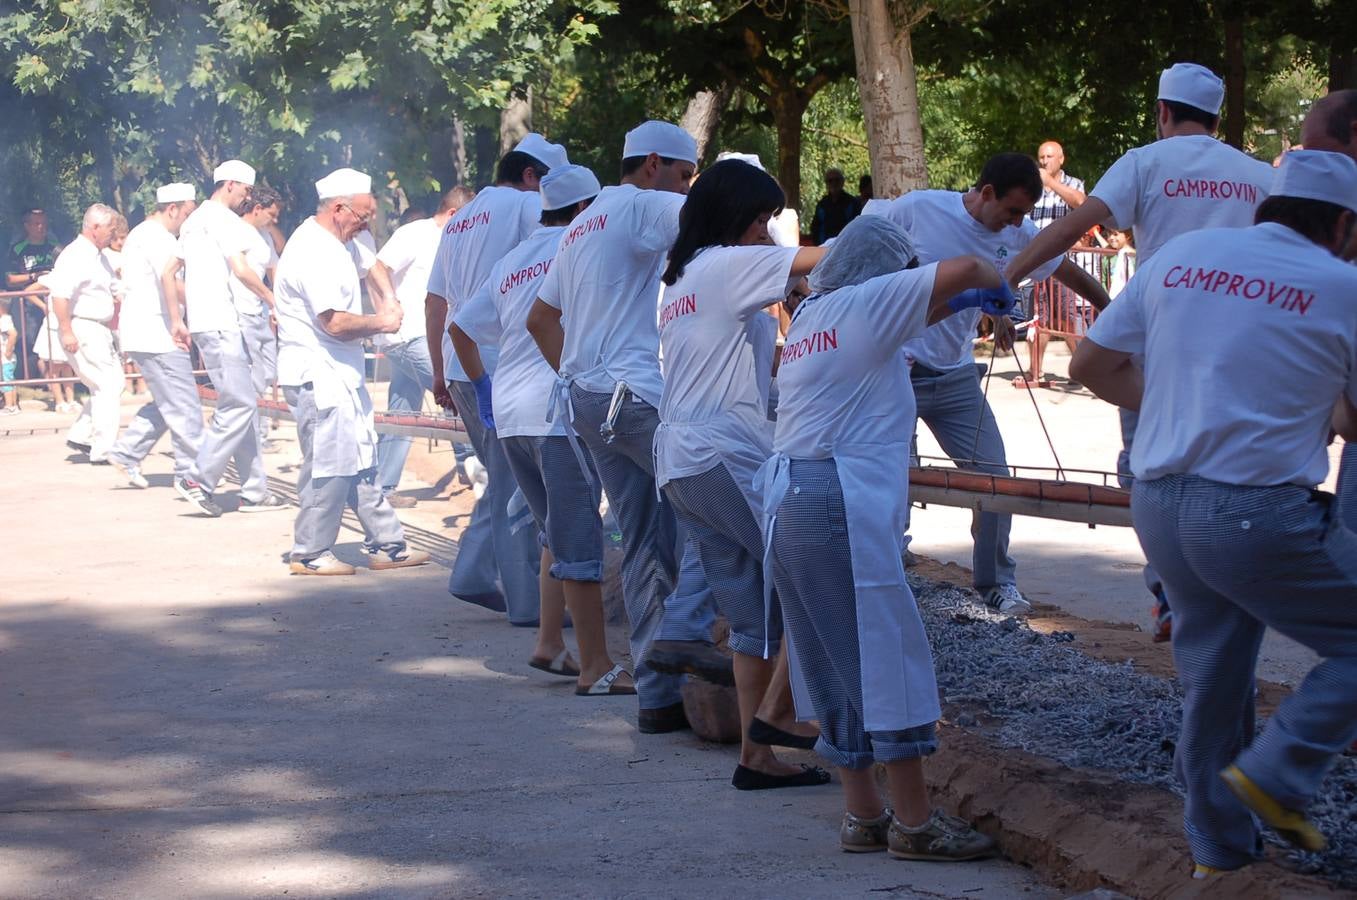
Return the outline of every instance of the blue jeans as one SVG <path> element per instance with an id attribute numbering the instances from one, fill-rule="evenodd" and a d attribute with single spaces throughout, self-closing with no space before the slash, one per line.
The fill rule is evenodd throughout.
<path id="1" fill-rule="evenodd" d="M 432 366 L 426 337 L 421 336 L 404 343 L 389 345 L 382 351 L 392 367 L 388 391 L 387 409 L 392 412 L 417 412 L 421 410 L 425 391 L 433 382 Z M 377 448 L 377 481 L 385 493 L 397 489 L 413 438 L 383 433 L 379 438 Z"/>
<path id="2" fill-rule="evenodd" d="M 1009 476 L 1003 440 L 992 412 L 983 395 L 976 366 L 967 364 L 945 372 L 929 374 L 916 363 L 911 378 L 917 405 L 917 417 L 927 425 L 944 451 L 960 469 L 1002 476 Z M 973 516 L 973 584 L 980 592 L 1000 584 L 1016 584 L 1016 563 L 1008 554 L 1012 516 L 1007 514 L 979 513 Z"/>
<path id="3" fill-rule="evenodd" d="M 630 641 L 640 708 L 655 709 L 681 702 L 681 677 L 654 672 L 642 661 L 654 640 L 710 640 L 716 602 L 703 574 L 695 544 L 684 540 L 678 529 L 672 505 L 657 492 L 652 451 L 658 414 L 655 408 L 629 393 L 615 422 L 613 440 L 606 443 L 598 431 L 606 418 L 611 396 L 572 387 L 570 392 L 576 432 L 590 453 L 622 533 L 624 555 L 622 573 L 624 602 L 631 628 Z"/>

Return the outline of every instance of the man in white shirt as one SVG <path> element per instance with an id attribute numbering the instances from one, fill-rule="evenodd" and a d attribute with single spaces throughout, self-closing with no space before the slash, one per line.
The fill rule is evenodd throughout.
<path id="1" fill-rule="evenodd" d="M 569 163 L 564 148 L 532 132 L 498 162 L 495 184 L 484 189 L 446 223 L 429 276 L 425 308 L 425 325 L 434 372 L 441 375 L 433 384 L 435 399 L 442 407 L 455 406 L 488 479 L 485 492 L 477 502 L 470 523 L 459 541 L 459 553 L 449 580 L 449 592 L 460 599 L 506 613 L 509 623 L 534 628 L 539 622 L 538 544 L 531 528 L 514 528 L 509 516 L 509 502 L 515 490 L 514 478 L 494 431 L 483 427 L 478 415 L 476 393 L 456 357 L 447 330 L 456 312 L 482 285 L 494 264 L 536 229 L 541 215 L 539 181 L 553 167 Z M 484 367 L 493 375 L 496 359 L 495 347 L 480 347 Z"/>
<path id="2" fill-rule="evenodd" d="M 658 308 L 660 267 L 678 232 L 679 213 L 696 167 L 696 144 L 686 132 L 672 124 L 650 120 L 627 133 L 624 143 L 621 185 L 604 188 L 591 205 L 564 230 L 554 263 L 540 287 L 526 324 L 546 359 L 559 373 L 556 416 L 573 416 L 573 429 L 589 449 L 622 531 L 624 551 L 623 586 L 640 709 L 638 726 L 649 734 L 684 727 L 679 675 L 656 673 L 644 660 L 655 641 L 684 641 L 692 663 L 731 683 L 730 661 L 708 645 L 715 602 L 701 572 L 695 548 L 680 541 L 673 509 L 656 490 L 653 445 L 663 387 L 659 363 Z"/>
<path id="3" fill-rule="evenodd" d="M 439 247 L 442 228 L 460 208 L 465 189 L 458 187 L 445 192 L 434 217 L 416 220 L 397 228 L 378 253 L 375 269 L 385 269 L 404 313 L 401 328 L 395 335 L 375 335 L 374 340 L 391 367 L 386 406 L 390 412 L 417 412 L 422 409 L 425 390 L 434 382 L 428 337 L 425 332 L 423 310 L 430 272 Z M 393 507 L 404 508 L 415 506 L 415 499 L 395 494 L 412 441 L 410 437 L 383 433 L 378 442 L 378 482 Z"/>
<path id="4" fill-rule="evenodd" d="M 1007 277 L 1011 286 L 1028 275 L 1040 260 L 1067 250 L 1093 226 L 1106 223 L 1117 229 L 1133 229 L 1138 266 L 1148 263 L 1161 245 L 1177 235 L 1207 227 L 1246 227 L 1252 224 L 1255 210 L 1268 194 L 1273 176 L 1271 166 L 1215 139 L 1225 83 L 1211 71 L 1196 64 L 1178 63 L 1161 73 L 1156 108 L 1158 141 L 1129 151 L 1110 167 L 1081 206 L 1046 229 L 1010 264 Z M 1130 485 L 1129 463 L 1136 430 L 1136 412 L 1122 408 L 1120 412 L 1123 449 L 1116 464 L 1123 487 Z M 1152 568 L 1145 571 L 1146 585 L 1157 600 L 1154 609 L 1156 641 L 1169 639 L 1172 618 Z"/>
<path id="5" fill-rule="evenodd" d="M 353 240 L 365 229 L 377 210 L 369 176 L 348 168 L 337 170 L 316 183 L 319 200 L 316 214 L 299 226 L 287 243 L 277 269 L 276 313 L 279 327 L 278 378 L 296 422 L 304 461 L 297 481 L 301 507 L 296 521 L 289 568 L 296 575 L 351 575 L 355 569 L 332 554 L 345 506 L 352 507 L 365 533 L 364 549 L 374 571 L 427 563 L 429 554 L 408 549 L 402 527 L 375 481 L 377 438 L 371 401 L 364 383 L 365 362 L 362 341 L 371 335 L 396 333 L 402 321 L 401 307 L 384 291 L 373 292 L 376 314 L 363 314 L 359 262 L 366 259 Z"/>
<path id="6" fill-rule="evenodd" d="M 257 395 L 264 396 L 276 382 L 277 342 L 272 304 L 262 300 L 232 273 L 230 284 L 231 293 L 250 360 L 252 382 Z M 277 191 L 267 187 L 255 185 L 241 208 L 240 216 L 246 227 L 247 246 L 244 253 L 247 264 L 263 284 L 271 285 L 279 256 L 275 248 L 270 229 L 276 225 L 281 211 L 281 197 Z M 257 418 L 262 449 L 269 449 L 268 436 L 270 420 L 260 414 Z"/>
<path id="7" fill-rule="evenodd" d="M 169 305 L 180 306 L 180 294 L 166 295 L 161 276 L 177 257 L 176 237 L 184 221 L 196 209 L 196 188 L 188 183 L 174 183 L 157 188 L 157 206 L 129 235 L 124 245 L 122 279 L 126 291 L 119 313 L 119 346 L 140 368 L 153 400 L 145 404 L 123 431 L 117 445 L 109 452 L 109 460 L 124 472 L 130 484 L 140 489 L 149 486 L 139 466 L 167 430 L 171 433 L 175 479 L 188 478 L 199 448 L 203 424 L 202 409 L 188 351 L 176 345 L 170 333 Z"/>
<path id="8" fill-rule="evenodd" d="M 252 379 L 251 362 L 230 285 L 232 275 L 262 302 L 272 306 L 273 294 L 249 265 L 246 254 L 252 242 L 250 230 L 238 216 L 256 179 L 254 169 L 239 160 L 229 160 L 215 169 L 213 194 L 182 224 L 179 241 L 179 257 L 183 264 L 187 323 L 176 308 L 171 307 L 171 333 L 180 345 L 195 342 L 217 394 L 217 403 L 190 477 L 175 481 L 176 490 L 207 517 L 219 517 L 223 511 L 212 496 L 229 463 L 233 461 L 242 482 L 239 505 L 241 512 L 274 511 L 286 508 L 284 500 L 269 492 L 259 437 L 257 396 Z M 166 272 L 164 278 L 172 284 L 174 272 Z"/>
<path id="9" fill-rule="evenodd" d="M 1185 828 L 1199 879 L 1246 865 L 1263 855 L 1257 818 L 1299 848 L 1322 851 L 1326 838 L 1304 814 L 1336 758 L 1357 736 L 1357 535 L 1337 522 L 1328 496 L 1313 489 L 1327 475 L 1330 430 L 1357 439 L 1357 270 L 1337 258 L 1357 226 L 1357 164 L 1343 154 L 1306 150 L 1287 153 L 1252 228 L 1200 230 L 1165 243 L 1094 326 L 1071 363 L 1076 377 L 1106 401 L 1140 411 L 1140 436 L 1132 450 L 1132 510 L 1137 537 L 1162 580 L 1174 613 L 1173 652 L 1186 700 L 1174 765 L 1186 791 Z M 1276 710 L 1260 735 L 1253 735 L 1256 659 L 1266 629 L 1273 629 L 1313 650 L 1322 660 Z M 1240 352 L 1266 334 L 1267 353 Z"/>
<path id="10" fill-rule="evenodd" d="M 922 265 L 962 255 L 976 255 L 993 263 L 1001 275 L 1012 258 L 1035 240 L 1038 231 L 1028 216 L 1042 189 L 1037 163 L 1021 153 L 1001 153 L 987 161 L 974 188 L 965 194 L 945 191 L 915 191 L 891 202 L 882 214 L 908 232 Z M 981 313 L 974 308 L 945 319 L 905 345 L 917 406 L 917 413 L 958 468 L 1008 476 L 1004 442 L 984 393 L 972 348 Z M 1032 609 L 1016 585 L 1016 563 L 1008 554 L 1011 515 L 985 512 L 974 515 L 973 583 L 988 605 L 1000 612 L 1021 615 Z M 1052 276 L 1101 309 L 1110 301 L 1100 283 L 1058 251 L 1035 272 L 1039 280 Z M 1010 333 L 1006 319 L 996 320 L 996 340 L 1004 341 Z"/>
<path id="11" fill-rule="evenodd" d="M 109 324 L 115 316 L 114 283 L 115 275 L 103 251 L 114 238 L 116 212 L 109 207 L 96 202 L 84 214 L 81 234 L 59 254 L 52 271 L 38 280 L 50 289 L 49 304 L 58 326 L 60 344 L 66 358 L 91 393 L 68 433 L 67 446 L 87 454 L 90 463 L 108 465 L 107 456 L 117 436 L 124 374 Z"/>

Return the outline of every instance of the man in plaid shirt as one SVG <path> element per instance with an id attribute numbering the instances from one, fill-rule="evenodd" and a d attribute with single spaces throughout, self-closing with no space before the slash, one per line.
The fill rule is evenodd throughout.
<path id="1" fill-rule="evenodd" d="M 1032 219 L 1039 229 L 1064 216 L 1072 209 L 1081 205 L 1086 197 L 1084 181 L 1064 173 L 1063 166 L 1065 160 L 1062 146 L 1053 140 L 1040 145 L 1037 156 L 1043 187 L 1043 193 L 1030 214 Z"/>

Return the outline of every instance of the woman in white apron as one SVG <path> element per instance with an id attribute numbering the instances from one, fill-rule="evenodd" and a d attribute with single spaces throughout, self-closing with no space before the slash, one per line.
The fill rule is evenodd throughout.
<path id="1" fill-rule="evenodd" d="M 822 731 L 816 749 L 840 770 L 847 808 L 840 834 L 841 847 L 853 853 L 888 849 L 897 859 L 968 860 L 991 853 L 995 843 L 966 823 L 930 808 L 921 759 L 936 749 L 935 723 L 941 712 L 928 640 L 903 568 L 902 544 L 908 500 L 908 457 L 915 405 L 902 344 L 954 310 L 977 306 L 992 314 L 1006 314 L 1013 302 L 992 265 L 975 257 L 960 257 L 916 268 L 914 250 L 905 231 L 883 217 L 865 216 L 851 221 L 810 278 L 813 293 L 796 307 L 780 360 L 778 417 L 773 454 L 761 472 L 770 573 L 776 585 L 792 650 L 793 680 L 804 688 Z M 883 804 L 872 773 L 875 762 L 883 763 L 889 778 L 890 805 Z"/>
<path id="2" fill-rule="evenodd" d="M 748 732 L 774 672 L 781 635 L 781 617 L 775 605 L 765 612 L 760 511 L 753 484 L 757 472 L 772 450 L 772 424 L 768 417 L 767 391 L 777 322 L 761 310 L 784 299 L 792 282 L 806 274 L 823 255 L 823 248 L 773 247 L 768 222 L 785 203 L 783 191 L 769 174 L 743 161 L 732 159 L 717 163 L 696 182 L 682 208 L 679 231 L 664 272 L 659 331 L 665 378 L 655 442 L 656 478 L 694 542 L 718 607 L 727 616 L 742 732 L 741 758 L 731 783 L 744 790 L 825 784 L 830 778 L 823 769 L 779 762 L 770 746 L 752 741 Z"/>

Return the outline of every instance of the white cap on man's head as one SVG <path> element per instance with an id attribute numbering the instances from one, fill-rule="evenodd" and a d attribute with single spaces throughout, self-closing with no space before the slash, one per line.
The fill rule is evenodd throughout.
<path id="1" fill-rule="evenodd" d="M 1336 204 L 1357 213 L 1357 163 L 1345 154 L 1334 152 L 1310 150 L 1295 150 L 1285 154 L 1275 175 L 1270 196 L 1316 200 Z"/>
<path id="2" fill-rule="evenodd" d="M 697 145 L 693 137 L 677 125 L 665 122 L 650 120 L 634 128 L 626 134 L 624 142 L 623 159 L 647 156 L 652 153 L 664 158 L 686 161 L 697 166 Z"/>
<path id="3" fill-rule="evenodd" d="M 256 174 L 255 170 L 243 161 L 233 159 L 222 163 L 215 168 L 213 175 L 214 184 L 226 181 L 234 181 L 253 186 L 255 182 Z"/>
<path id="4" fill-rule="evenodd" d="M 599 181 L 590 169 L 581 165 L 566 164 L 559 167 L 553 167 L 547 175 L 542 178 L 539 185 L 543 210 L 559 210 L 584 200 L 597 196 L 601 190 Z"/>
<path id="5" fill-rule="evenodd" d="M 1177 63 L 1161 73 L 1159 84 L 1158 99 L 1179 102 L 1218 116 L 1224 97 L 1224 83 L 1215 73 L 1203 66 L 1191 63 Z"/>
<path id="6" fill-rule="evenodd" d="M 156 192 L 156 200 L 158 204 L 165 204 L 196 200 L 196 189 L 194 185 L 189 183 L 171 183 L 159 187 Z"/>
<path id="7" fill-rule="evenodd" d="M 352 196 L 371 193 L 372 181 L 370 176 L 351 168 L 339 168 L 315 183 L 319 199 L 323 200 L 338 197 Z"/>
<path id="8" fill-rule="evenodd" d="M 551 169 L 569 164 L 567 153 L 563 145 L 550 143 L 539 133 L 529 133 L 513 148 L 513 152 L 522 152 L 532 157 Z"/>
<path id="9" fill-rule="evenodd" d="M 766 171 L 758 155 L 745 153 L 727 151 L 723 151 L 716 157 L 716 163 L 730 159 L 738 160 L 746 163 L 762 171 Z"/>

